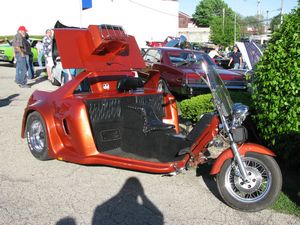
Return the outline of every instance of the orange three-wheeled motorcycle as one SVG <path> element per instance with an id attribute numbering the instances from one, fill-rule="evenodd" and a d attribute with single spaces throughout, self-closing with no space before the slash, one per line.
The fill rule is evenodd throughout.
<path id="1" fill-rule="evenodd" d="M 138 47 L 134 37 L 126 34 L 121 27 L 109 25 L 90 25 L 87 29 L 71 28 L 63 28 L 55 29 L 55 36 L 63 68 L 75 68 L 85 70 L 63 86 L 53 92 L 35 91 L 30 98 L 24 113 L 22 129 L 22 137 L 27 139 L 31 153 L 39 160 L 56 159 L 82 164 L 97 164 L 148 172 L 173 175 L 181 172 L 192 166 L 198 166 L 213 158 L 214 162 L 210 173 L 216 176 L 217 186 L 222 197 L 229 206 L 244 211 L 257 211 L 266 208 L 276 200 L 281 189 L 282 181 L 281 171 L 273 158 L 274 153 L 265 147 L 247 142 L 247 129 L 242 125 L 248 113 L 248 107 L 241 104 L 233 104 L 227 91 L 219 76 L 213 68 L 206 68 L 206 76 L 198 79 L 204 79 L 211 91 L 216 112 L 204 114 L 190 132 L 184 134 L 180 132 L 175 98 L 170 94 L 159 91 L 158 86 L 160 78 L 159 71 L 148 71 L 149 79 L 145 82 L 140 79 L 139 75 L 145 66 Z"/>

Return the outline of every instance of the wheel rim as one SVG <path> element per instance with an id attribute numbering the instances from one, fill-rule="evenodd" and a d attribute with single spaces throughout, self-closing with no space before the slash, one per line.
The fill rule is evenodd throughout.
<path id="1" fill-rule="evenodd" d="M 29 137 L 28 139 L 33 150 L 37 152 L 42 152 L 43 148 L 44 150 L 45 142 L 45 132 L 42 124 L 41 121 L 37 120 L 34 120 L 31 124 L 29 129 L 28 136 Z"/>
<path id="2" fill-rule="evenodd" d="M 245 157 L 243 160 L 249 178 L 247 182 L 243 181 L 240 176 L 237 176 L 235 170 L 232 166 L 229 166 L 226 171 L 225 178 L 225 187 L 231 196 L 237 200 L 241 202 L 248 203 L 254 203 L 259 201 L 265 197 L 269 193 L 272 182 L 272 178 L 270 170 L 260 160 L 253 158 L 249 158 Z"/>

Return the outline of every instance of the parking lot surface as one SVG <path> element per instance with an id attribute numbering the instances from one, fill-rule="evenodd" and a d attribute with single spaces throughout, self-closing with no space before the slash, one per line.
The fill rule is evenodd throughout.
<path id="1" fill-rule="evenodd" d="M 60 225 L 99 224 L 107 225 L 114 224 L 149 224 L 158 225 L 162 224 L 183 225 L 197 224 L 208 225 L 266 225 L 270 224 L 287 225 L 293 225 L 300 224 L 300 220 L 296 216 L 281 214 L 269 209 L 255 213 L 247 213 L 234 210 L 223 203 L 220 199 L 213 178 L 208 175 L 209 171 L 205 166 L 196 171 L 195 169 L 173 177 L 168 177 L 102 166 L 83 166 L 56 160 L 44 161 L 39 161 L 32 156 L 27 146 L 26 140 L 21 139 L 21 122 L 24 108 L 31 93 L 36 89 L 52 91 L 58 88 L 53 86 L 44 78 L 40 77 L 30 82 L 31 89 L 20 88 L 14 83 L 15 69 L 8 64 L 0 63 L 0 197 L 0 225 L 6 225 L 31 224 L 35 225 L 54 224 Z"/>

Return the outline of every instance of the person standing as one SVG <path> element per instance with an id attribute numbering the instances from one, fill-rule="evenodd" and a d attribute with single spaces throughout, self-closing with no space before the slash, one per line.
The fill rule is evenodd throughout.
<path id="1" fill-rule="evenodd" d="M 25 54 L 26 58 L 27 70 L 27 75 L 28 79 L 32 79 L 34 78 L 34 74 L 33 59 L 33 54 L 31 50 L 31 45 L 29 41 L 29 36 L 27 32 L 25 35 L 25 38 L 23 38 L 24 44 Z"/>
<path id="2" fill-rule="evenodd" d="M 36 47 L 36 48 L 38 52 L 38 63 L 40 68 L 44 66 L 43 65 L 42 58 L 44 54 L 43 53 L 43 43 L 40 41 L 38 41 L 35 47 Z"/>
<path id="3" fill-rule="evenodd" d="M 217 47 L 209 52 L 208 55 L 213 59 L 217 56 L 222 58 L 222 57 L 219 53 L 219 48 L 217 45 Z"/>
<path id="4" fill-rule="evenodd" d="M 233 61 L 234 67 L 234 69 L 237 69 L 242 68 L 242 62 L 243 64 L 242 58 L 242 54 L 238 51 L 238 47 L 236 46 L 234 46 L 233 52 L 230 57 L 230 60 L 228 66 L 230 66 Z"/>
<path id="5" fill-rule="evenodd" d="M 26 71 L 27 71 L 26 60 L 24 45 L 24 42 L 25 34 L 27 31 L 27 30 L 24 26 L 20 26 L 18 29 L 17 33 L 14 38 L 12 44 L 13 48 L 14 46 L 14 51 L 16 62 L 16 73 L 15 82 L 22 88 L 29 88 L 31 87 L 27 84 Z"/>
<path id="6" fill-rule="evenodd" d="M 46 67 L 47 71 L 48 79 L 49 81 L 51 78 L 51 70 L 54 65 L 52 57 L 52 32 L 49 28 L 48 30 L 47 28 L 45 37 L 43 39 L 43 48 L 45 60 Z"/>

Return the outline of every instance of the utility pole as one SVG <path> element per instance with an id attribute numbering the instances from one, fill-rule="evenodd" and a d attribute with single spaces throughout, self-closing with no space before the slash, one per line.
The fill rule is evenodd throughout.
<path id="1" fill-rule="evenodd" d="M 236 43 L 236 14 L 235 12 L 234 21 L 234 43 Z"/>
<path id="2" fill-rule="evenodd" d="M 223 24 L 222 30 L 223 36 L 224 34 L 225 20 L 225 8 L 223 8 L 222 12 L 223 10 L 223 23 L 222 26 Z"/>
<path id="3" fill-rule="evenodd" d="M 257 0 L 257 19 L 260 20 L 260 6 L 261 0 Z"/>
<path id="4" fill-rule="evenodd" d="M 283 22 L 283 0 L 281 0 L 281 4 L 280 13 L 280 24 L 284 23 Z"/>

